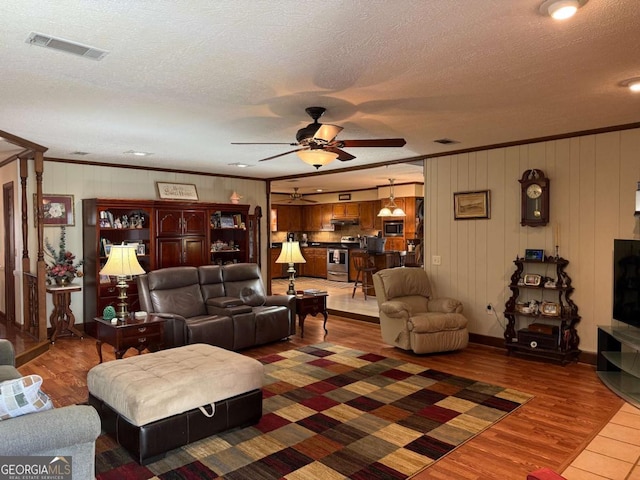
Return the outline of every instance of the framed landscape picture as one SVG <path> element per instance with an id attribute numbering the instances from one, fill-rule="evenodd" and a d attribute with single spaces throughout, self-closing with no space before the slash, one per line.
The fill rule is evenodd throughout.
<path id="1" fill-rule="evenodd" d="M 74 195 L 43 194 L 42 198 L 43 214 L 43 226 L 73 226 L 75 223 L 74 208 Z M 34 223 L 37 223 L 38 214 L 37 203 L 37 195 L 34 193 Z"/>
<path id="2" fill-rule="evenodd" d="M 454 220 L 469 219 L 486 219 L 490 218 L 490 190 L 484 190 L 482 191 L 478 191 L 460 192 L 454 193 Z"/>

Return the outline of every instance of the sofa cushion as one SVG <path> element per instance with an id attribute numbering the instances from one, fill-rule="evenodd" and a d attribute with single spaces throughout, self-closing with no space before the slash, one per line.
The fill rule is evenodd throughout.
<path id="1" fill-rule="evenodd" d="M 240 292 L 240 298 L 243 304 L 249 305 L 255 307 L 264 305 L 266 301 L 266 297 L 262 291 L 257 291 L 250 287 L 244 287 Z"/>
<path id="2" fill-rule="evenodd" d="M 48 396 L 40 390 L 43 379 L 38 375 L 29 375 L 17 379 L 7 380 L 0 383 L 0 420 L 4 420 L 27 414 L 48 410 L 53 408 L 53 404 Z"/>

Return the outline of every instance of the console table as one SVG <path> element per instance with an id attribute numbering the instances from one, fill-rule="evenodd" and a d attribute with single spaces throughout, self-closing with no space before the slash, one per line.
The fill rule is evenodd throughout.
<path id="1" fill-rule="evenodd" d="M 74 327 L 75 321 L 75 317 L 70 307 L 71 301 L 71 293 L 81 291 L 82 287 L 78 285 L 71 285 L 67 286 L 48 286 L 46 289 L 47 292 L 52 294 L 53 306 L 54 307 L 50 317 L 50 322 L 52 329 L 52 333 L 49 341 L 53 344 L 59 336 L 66 336 L 75 335 L 80 338 L 84 337 L 83 333 Z"/>
<path id="2" fill-rule="evenodd" d="M 156 315 L 151 314 L 141 319 L 137 319 L 132 316 L 123 321 L 119 320 L 114 324 L 110 320 L 106 320 L 101 317 L 94 318 L 96 326 L 96 348 L 98 353 L 100 364 L 103 360 L 102 355 L 102 343 L 107 343 L 113 346 L 116 359 L 121 359 L 126 351 L 130 348 L 134 348 L 138 350 L 139 354 L 144 350 L 150 347 L 154 347 L 161 348 L 163 343 L 165 319 Z"/>
<path id="3" fill-rule="evenodd" d="M 301 339 L 304 335 L 304 322 L 307 315 L 315 316 L 319 313 L 323 314 L 324 320 L 323 327 L 325 331 L 325 336 L 328 332 L 326 325 L 328 315 L 326 305 L 326 299 L 328 295 L 327 293 L 323 293 L 314 295 L 308 294 L 296 295 L 296 311 L 298 316 L 300 329 Z"/>

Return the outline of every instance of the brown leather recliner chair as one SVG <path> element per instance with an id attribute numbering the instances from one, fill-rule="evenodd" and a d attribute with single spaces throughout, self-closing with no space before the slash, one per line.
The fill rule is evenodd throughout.
<path id="1" fill-rule="evenodd" d="M 405 267 L 380 270 L 373 275 L 373 279 L 379 310 L 381 333 L 384 342 L 419 354 L 464 349 L 468 344 L 468 321 L 462 314 L 463 307 L 460 301 L 447 297 L 434 298 L 427 273 L 423 268 Z"/>

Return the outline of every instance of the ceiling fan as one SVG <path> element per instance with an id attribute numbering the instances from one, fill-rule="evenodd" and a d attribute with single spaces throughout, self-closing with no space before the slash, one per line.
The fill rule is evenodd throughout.
<path id="1" fill-rule="evenodd" d="M 294 187 L 294 193 L 293 193 L 289 195 L 290 199 L 287 203 L 292 203 L 296 201 L 308 202 L 311 203 L 317 203 L 317 201 L 304 198 L 302 194 L 298 193 L 299 187 Z"/>
<path id="2" fill-rule="evenodd" d="M 292 153 L 296 152 L 302 160 L 318 168 L 336 159 L 343 161 L 351 160 L 357 157 L 346 152 L 341 148 L 360 147 L 403 147 L 407 142 L 402 138 L 378 139 L 352 140 L 337 140 L 336 137 L 344 128 L 339 126 L 319 123 L 318 119 L 327 111 L 324 107 L 309 107 L 304 110 L 314 121 L 296 132 L 296 143 L 262 142 L 232 142 L 232 144 L 268 144 L 272 145 L 279 144 L 295 146 L 299 148 L 258 160 L 262 162 L 270 160 Z"/>

